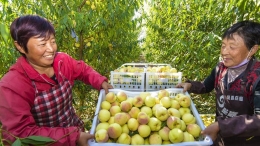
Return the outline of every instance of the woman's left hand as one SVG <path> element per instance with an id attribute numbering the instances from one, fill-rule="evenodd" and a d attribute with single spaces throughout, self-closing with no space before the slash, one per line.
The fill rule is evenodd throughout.
<path id="1" fill-rule="evenodd" d="M 96 137 L 94 135 L 89 133 L 90 132 L 80 132 L 80 135 L 78 140 L 77 141 L 77 146 L 89 146 L 88 141 L 89 139 L 93 139 Z"/>
<path id="2" fill-rule="evenodd" d="M 113 89 L 113 86 L 105 81 L 104 81 L 101 86 L 101 88 L 103 88 L 104 89 L 106 94 L 109 92 L 108 89 Z"/>
<path id="3" fill-rule="evenodd" d="M 219 127 L 218 122 L 214 122 L 214 123 L 205 128 L 201 133 L 202 135 L 207 136 L 209 136 L 214 142 L 216 139 L 219 131 Z"/>

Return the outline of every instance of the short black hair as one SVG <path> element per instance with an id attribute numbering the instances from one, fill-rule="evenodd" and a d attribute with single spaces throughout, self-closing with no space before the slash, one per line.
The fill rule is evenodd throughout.
<path id="1" fill-rule="evenodd" d="M 13 21 L 10 27 L 10 32 L 13 39 L 15 41 L 22 47 L 27 54 L 28 52 L 27 43 L 31 37 L 36 37 L 49 39 L 50 35 L 54 35 L 55 37 L 55 30 L 51 22 L 44 18 L 37 15 L 25 15 L 17 18 Z"/>
<path id="2" fill-rule="evenodd" d="M 259 22 L 249 21 L 251 20 L 246 20 L 244 21 L 238 22 L 234 24 L 226 30 L 222 36 L 222 39 L 226 38 L 228 39 L 233 38 L 233 34 L 237 34 L 243 39 L 245 44 L 249 51 L 254 45 L 259 45 L 260 43 L 260 24 Z"/>

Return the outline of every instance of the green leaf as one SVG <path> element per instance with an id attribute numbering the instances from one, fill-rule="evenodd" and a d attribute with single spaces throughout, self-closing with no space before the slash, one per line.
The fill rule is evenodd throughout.
<path id="1" fill-rule="evenodd" d="M 22 146 L 21 140 L 19 139 L 18 139 L 11 145 L 14 146 Z"/>
<path id="2" fill-rule="evenodd" d="M 26 138 L 29 139 L 40 141 L 52 142 L 56 140 L 54 140 L 48 137 L 38 136 L 30 136 Z"/>
<path id="3" fill-rule="evenodd" d="M 39 145 L 48 144 L 46 143 L 54 142 L 54 140 L 48 137 L 36 136 L 31 136 L 21 139 L 22 143 L 28 144 Z"/>
<path id="4" fill-rule="evenodd" d="M 0 26 L 0 33 L 6 43 L 7 43 L 8 37 L 9 33 L 8 35 L 8 27 L 5 25 L 1 23 Z"/>

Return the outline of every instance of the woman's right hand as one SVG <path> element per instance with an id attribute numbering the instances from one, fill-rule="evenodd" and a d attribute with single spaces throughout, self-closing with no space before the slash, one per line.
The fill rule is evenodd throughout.
<path id="1" fill-rule="evenodd" d="M 183 88 L 183 92 L 185 92 L 189 90 L 190 90 L 190 89 L 192 85 L 191 83 L 180 83 L 178 84 L 174 87 L 179 88 Z"/>
<path id="2" fill-rule="evenodd" d="M 214 142 L 217 138 L 217 136 L 219 131 L 219 127 L 218 122 L 215 122 L 213 123 L 207 127 L 202 131 L 201 132 L 202 135 L 207 136 L 209 136 Z"/>
<path id="3" fill-rule="evenodd" d="M 88 141 L 89 139 L 93 139 L 94 137 L 95 136 L 87 132 L 82 132 L 81 131 L 80 136 L 77 142 L 77 146 L 89 146 L 88 143 Z"/>

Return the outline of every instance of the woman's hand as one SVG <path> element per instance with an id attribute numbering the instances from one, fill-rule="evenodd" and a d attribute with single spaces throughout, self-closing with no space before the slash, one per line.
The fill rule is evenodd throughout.
<path id="1" fill-rule="evenodd" d="M 109 92 L 108 89 L 113 89 L 113 86 L 105 81 L 104 81 L 101 86 L 102 89 L 104 89 L 106 94 Z"/>
<path id="2" fill-rule="evenodd" d="M 180 83 L 176 85 L 176 88 L 183 88 L 183 92 L 185 92 L 189 90 L 190 90 L 191 86 L 192 86 L 191 83 Z"/>
<path id="3" fill-rule="evenodd" d="M 214 123 L 205 128 L 201 133 L 202 135 L 207 136 L 209 136 L 214 142 L 216 139 L 219 131 L 219 127 L 218 122 L 214 122 Z"/>
<path id="4" fill-rule="evenodd" d="M 94 137 L 94 135 L 90 134 L 87 132 L 82 132 L 81 131 L 80 136 L 77 142 L 77 146 L 90 146 L 88 144 L 88 140 L 91 139 L 95 138 Z"/>

